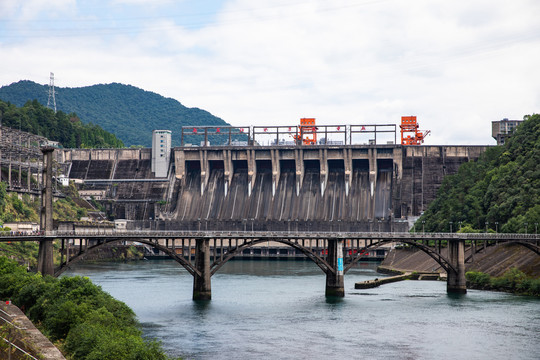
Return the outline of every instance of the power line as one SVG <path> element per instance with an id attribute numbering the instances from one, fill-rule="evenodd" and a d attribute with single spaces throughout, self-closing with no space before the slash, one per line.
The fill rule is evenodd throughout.
<path id="1" fill-rule="evenodd" d="M 288 18 L 296 18 L 308 13 L 324 13 L 338 11 L 357 7 L 373 5 L 394 0 L 373 0 L 350 3 L 343 5 L 323 5 L 308 11 L 292 11 L 285 13 L 261 14 L 270 10 L 296 8 L 306 5 L 312 5 L 312 2 L 284 3 L 266 7 L 255 7 L 236 10 L 225 10 L 218 13 L 214 12 L 196 13 L 173 16 L 169 15 L 145 17 L 132 17 L 113 19 L 83 19 L 75 21 L 64 21 L 60 23 L 56 20 L 34 20 L 29 23 L 35 25 L 51 23 L 59 24 L 63 27 L 50 28 L 46 27 L 31 28 L 27 26 L 27 22 L 15 20 L 1 20 L 0 24 L 21 23 L 21 27 L 12 28 L 12 32 L 20 31 L 20 34 L 4 34 L 3 38 L 28 38 L 51 37 L 67 37 L 90 36 L 125 34 L 134 34 L 139 32 L 162 31 L 173 28 L 196 29 L 203 27 L 209 27 L 226 26 Z M 199 17 L 211 16 L 218 14 L 238 14 L 242 16 L 231 19 L 210 21 L 190 21 L 182 23 L 183 19 L 189 20 Z M 144 27 L 139 24 L 128 24 L 132 22 L 136 22 L 145 20 L 170 20 L 174 24 Z M 109 26 L 104 21 L 112 21 L 126 24 L 122 26 Z M 94 23 L 101 26 L 79 26 L 84 23 L 89 24 Z M 260 14 L 254 18 L 253 13 Z M 71 24 L 78 26 L 73 28 Z"/>

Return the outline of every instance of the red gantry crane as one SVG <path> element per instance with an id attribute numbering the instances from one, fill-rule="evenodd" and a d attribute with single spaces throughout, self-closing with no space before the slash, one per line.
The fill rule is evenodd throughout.
<path id="1" fill-rule="evenodd" d="M 294 135 L 293 137 L 298 143 L 302 143 L 304 145 L 315 145 L 317 142 L 317 128 L 315 122 L 315 118 L 301 118 L 300 121 L 300 127 L 299 125 L 300 134 Z"/>
<path id="2" fill-rule="evenodd" d="M 419 126 L 416 116 L 402 116 L 400 128 L 401 128 L 401 145 L 421 145 L 424 141 L 425 137 L 430 134 L 430 130 L 422 131 L 424 130 L 419 130 Z"/>

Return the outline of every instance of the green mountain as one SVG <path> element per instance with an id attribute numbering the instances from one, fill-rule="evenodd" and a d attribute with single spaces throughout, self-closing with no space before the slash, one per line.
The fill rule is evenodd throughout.
<path id="1" fill-rule="evenodd" d="M 464 227 L 469 231 L 491 231 L 525 233 L 534 233 L 540 229 L 540 114 L 525 117 L 525 121 L 517 127 L 514 133 L 503 146 L 489 148 L 477 162 L 464 163 L 455 175 L 446 177 L 438 192 L 436 199 L 432 202 L 425 213 L 416 223 L 416 230 L 425 225 L 425 230 L 435 232 L 448 232 L 452 221 L 454 231 Z"/>
<path id="2" fill-rule="evenodd" d="M 0 115 L 2 126 L 20 130 L 45 137 L 51 140 L 60 142 L 62 146 L 70 148 L 113 148 L 124 147 L 124 144 L 114 135 L 104 130 L 96 124 L 83 124 L 75 114 L 67 114 L 61 111 L 56 112 L 42 105 L 36 100 L 28 101 L 21 107 L 0 100 Z"/>
<path id="3" fill-rule="evenodd" d="M 127 85 L 112 83 L 76 88 L 55 88 L 57 109 L 67 113 L 76 113 L 83 123 L 93 123 L 114 134 L 123 141 L 126 146 L 135 145 L 151 146 L 151 136 L 152 130 L 159 129 L 173 130 L 173 146 L 180 146 L 181 126 L 228 126 L 226 122 L 206 111 L 196 108 L 187 108 L 174 99 L 164 97 L 158 94 Z M 47 104 L 48 96 L 48 86 L 25 80 L 0 88 L 0 99 L 22 107 L 27 101 L 36 99 L 42 104 Z"/>

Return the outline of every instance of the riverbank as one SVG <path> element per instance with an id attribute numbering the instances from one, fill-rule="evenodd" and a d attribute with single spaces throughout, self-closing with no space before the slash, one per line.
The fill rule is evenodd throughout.
<path id="1" fill-rule="evenodd" d="M 505 244 L 488 248 L 472 257 L 466 253 L 466 258 L 470 259 L 466 264 L 467 288 L 471 289 L 501 291 L 525 295 L 540 296 L 540 256 L 522 246 L 510 244 Z M 442 280 L 446 278 L 446 274 L 443 268 L 424 252 L 414 248 L 393 249 L 377 269 L 380 273 L 401 275 L 409 273 L 427 273 Z M 442 255 L 445 256 L 445 248 Z"/>
<path id="2" fill-rule="evenodd" d="M 472 271 L 466 273 L 467 287 L 480 290 L 502 291 L 522 295 L 535 296 L 540 297 L 540 279 L 535 279 L 528 277 L 522 272 L 516 268 L 512 268 L 506 272 L 503 276 L 497 277 L 492 277 L 485 273 Z"/>
<path id="3" fill-rule="evenodd" d="M 163 360 L 169 359 L 165 354 L 156 340 L 144 338 L 135 314 L 125 303 L 115 299 L 85 277 L 69 277 L 55 278 L 27 272 L 26 268 L 20 266 L 4 257 L 0 257 L 0 300 L 12 299 L 13 303 L 25 311 L 31 321 L 38 326 L 49 339 L 56 344 L 66 356 L 79 360 L 92 359 L 111 360 L 137 358 Z"/>

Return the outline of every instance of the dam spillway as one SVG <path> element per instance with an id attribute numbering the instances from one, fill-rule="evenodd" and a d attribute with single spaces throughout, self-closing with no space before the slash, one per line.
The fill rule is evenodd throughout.
<path id="1" fill-rule="evenodd" d="M 277 183 L 273 181 L 271 171 L 264 168 L 258 170 L 251 184 L 248 169 L 241 164 L 234 171 L 229 183 L 223 168 L 212 168 L 206 185 L 201 179 L 201 172 L 197 170 L 186 171 L 184 186 L 180 185 L 173 207 L 169 208 L 169 216 L 178 221 L 193 221 L 198 219 L 228 221 L 241 221 L 245 219 L 253 219 L 257 221 L 288 221 L 297 219 L 304 221 L 366 221 L 371 218 L 386 218 L 391 209 L 391 170 L 379 172 L 376 183 L 372 185 L 375 193 L 370 194 L 369 171 L 353 170 L 349 195 L 343 167 L 329 168 L 327 179 L 322 179 L 320 171 L 316 163 L 312 163 L 305 167 L 301 185 L 297 183 L 294 169 L 282 168 Z"/>
<path id="2" fill-rule="evenodd" d="M 234 229 L 254 228 L 258 230 L 302 230 L 379 231 L 405 230 L 407 218 L 419 216 L 433 199 L 445 176 L 456 173 L 462 163 L 476 160 L 488 146 L 406 146 L 391 145 L 234 146 L 187 146 L 172 148 L 166 177 L 156 177 L 151 170 L 151 149 L 60 149 L 59 161 L 69 164 L 69 178 L 75 180 L 82 196 L 92 196 L 106 206 L 108 212 L 116 218 L 141 222 L 143 227 L 156 220 L 162 220 L 158 226 L 165 229 L 229 228 Z"/>

